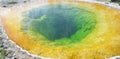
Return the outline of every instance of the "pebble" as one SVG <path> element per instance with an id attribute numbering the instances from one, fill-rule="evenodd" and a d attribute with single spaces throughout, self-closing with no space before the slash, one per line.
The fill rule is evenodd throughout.
<path id="1" fill-rule="evenodd" d="M 9 7 L 11 7 L 17 4 L 20 4 L 29 2 L 36 1 L 34 0 L 0 0 L 0 7 L 6 7 L 4 8 Z"/>
<path id="2" fill-rule="evenodd" d="M 8 37 L 4 34 L 1 24 L 0 27 L 0 33 L 2 32 L 2 34 L 0 34 L 0 54 L 0 59 L 34 59 L 34 56 L 33 56 L 29 54 L 25 51 L 21 50 L 21 48 L 15 44 L 15 43 L 10 40 L 5 37 Z M 36 57 L 36 58 L 41 59 L 40 57 Z M 1 58 L 1 56 L 2 56 L 2 57 Z M 21 56 L 22 56 L 22 57 L 21 58 Z"/>

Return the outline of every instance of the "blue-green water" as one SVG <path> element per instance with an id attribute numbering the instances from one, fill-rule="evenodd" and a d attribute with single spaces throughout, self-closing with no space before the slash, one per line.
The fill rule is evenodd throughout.
<path id="1" fill-rule="evenodd" d="M 94 28 L 95 28 L 96 20 L 95 16 L 96 16 L 95 14 L 86 10 L 80 8 L 80 7 L 73 5 L 70 6 L 66 4 L 57 4 L 53 5 L 48 5 L 44 6 L 31 9 L 23 22 L 24 22 L 25 26 L 23 26 L 24 30 L 29 31 L 29 30 L 41 35 L 42 35 L 46 38 L 48 39 L 45 39 L 53 42 L 56 42 L 56 44 L 61 44 L 59 45 L 63 44 L 61 45 L 69 44 L 73 42 L 78 42 L 84 38 L 90 33 L 91 33 Z"/>

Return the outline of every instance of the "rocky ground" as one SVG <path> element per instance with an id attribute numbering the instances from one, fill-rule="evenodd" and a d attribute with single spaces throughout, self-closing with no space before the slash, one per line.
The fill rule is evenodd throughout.
<path id="1" fill-rule="evenodd" d="M 27 3 L 28 2 L 32 2 L 36 0 L 0 0 L 0 7 L 11 7 L 17 4 Z"/>
<path id="2" fill-rule="evenodd" d="M 6 34 L 5 34 L 2 26 L 0 24 L 0 59 L 50 59 L 48 58 L 39 58 L 41 57 L 34 56 L 23 50 L 13 42 L 12 42 L 8 39 Z M 7 8 L 11 7 L 17 4 L 21 4 L 29 2 L 32 2 L 36 0 L 0 0 L 0 7 Z M 120 4 L 120 0 L 99 0 L 97 1 L 102 1 L 111 3 L 112 2 Z"/>
<path id="3" fill-rule="evenodd" d="M 20 4 L 30 2 L 37 1 L 35 0 L 0 0 L 0 7 L 11 7 L 17 4 Z M 120 0 L 98 0 L 96 1 L 109 2 L 114 2 L 120 4 Z M 95 0 L 91 0 L 93 1 Z"/>
<path id="4" fill-rule="evenodd" d="M 2 26 L 0 24 L 0 59 L 41 59 L 41 58 L 30 54 L 26 51 L 22 49 L 13 42 L 10 40 L 9 40 L 7 36 L 4 32 L 4 30 Z M 45 59 L 44 57 L 43 59 Z"/>

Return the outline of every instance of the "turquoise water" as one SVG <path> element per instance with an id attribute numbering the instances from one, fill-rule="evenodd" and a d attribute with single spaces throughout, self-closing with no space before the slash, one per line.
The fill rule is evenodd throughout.
<path id="1" fill-rule="evenodd" d="M 95 27 L 96 23 L 96 17 L 95 19 L 96 15 L 95 14 L 86 10 L 80 8 L 80 7 L 73 5 L 69 6 L 71 5 L 65 4 L 57 4 L 53 5 L 48 5 L 40 7 L 34 8 L 28 11 L 28 14 L 23 22 L 26 25 L 22 28 L 26 31 L 31 31 L 38 34 L 43 35 L 48 41 L 56 43 L 58 45 L 64 45 L 72 43 L 81 41 L 84 38 L 90 33 L 92 32 Z"/>

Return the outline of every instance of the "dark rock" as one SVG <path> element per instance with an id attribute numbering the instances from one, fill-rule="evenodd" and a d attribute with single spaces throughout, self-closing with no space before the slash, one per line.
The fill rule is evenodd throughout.
<path id="1" fill-rule="evenodd" d="M 111 0 L 111 2 L 120 2 L 120 0 Z"/>

